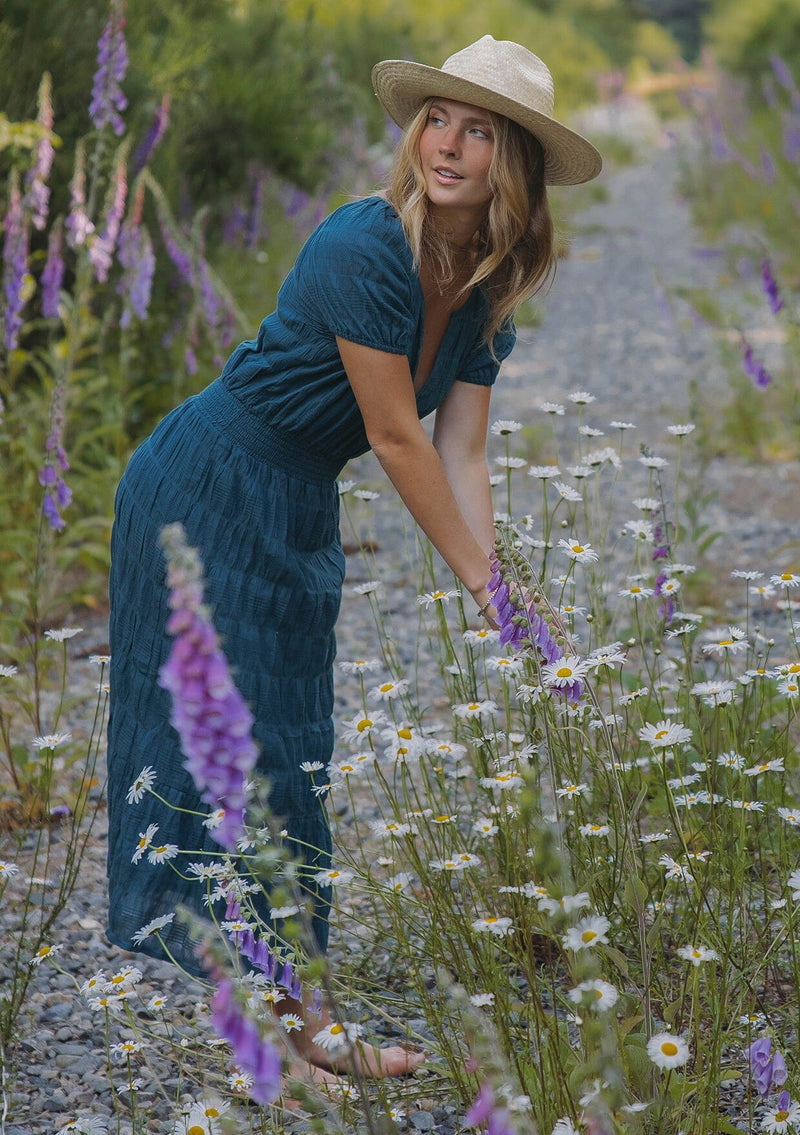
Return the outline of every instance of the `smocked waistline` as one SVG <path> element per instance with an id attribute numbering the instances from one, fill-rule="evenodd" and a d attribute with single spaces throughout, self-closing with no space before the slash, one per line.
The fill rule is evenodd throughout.
<path id="1" fill-rule="evenodd" d="M 278 467 L 291 474 L 315 483 L 328 483 L 335 480 L 341 470 L 341 462 L 334 463 L 304 444 L 280 433 L 250 411 L 218 378 L 205 389 L 190 400 L 197 411 L 253 457 Z"/>

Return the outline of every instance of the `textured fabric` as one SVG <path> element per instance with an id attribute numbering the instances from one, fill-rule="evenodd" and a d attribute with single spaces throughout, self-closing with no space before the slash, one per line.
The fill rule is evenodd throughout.
<path id="1" fill-rule="evenodd" d="M 339 540 L 336 476 L 348 459 L 368 449 L 362 419 L 339 358 L 335 335 L 406 356 L 414 374 L 424 331 L 424 300 L 398 218 L 387 202 L 374 197 L 340 208 L 311 236 L 281 290 L 277 310 L 262 323 L 257 339 L 239 345 L 220 378 L 172 412 L 136 451 L 119 486 L 112 537 L 111 604 L 111 705 L 108 753 L 110 940 L 129 950 L 139 929 L 182 904 L 204 915 L 204 885 L 181 878 L 191 863 L 220 859 L 220 849 L 202 820 L 208 814 L 183 766 L 177 735 L 169 723 L 170 697 L 157 683 L 169 650 L 165 565 L 157 539 L 164 524 L 180 521 L 203 559 L 209 605 L 237 684 L 254 715 L 261 770 L 271 782 L 271 810 L 283 820 L 297 854 L 314 870 L 329 865 L 331 844 L 324 806 L 311 792 L 312 778 L 298 766 L 305 761 L 329 762 L 332 752 L 334 629 L 340 603 L 344 561 Z M 476 292 L 450 322 L 430 377 L 416 398 L 420 417 L 436 408 L 455 380 L 492 384 L 499 364 L 480 340 L 486 301 Z M 161 931 L 167 950 L 151 935 L 137 948 L 155 956 L 173 958 L 192 973 L 200 970 L 189 925 L 177 919 Z M 201 854 L 153 864 L 146 853 L 132 863 L 141 836 L 152 823 L 159 826 L 153 845 L 172 843 Z M 155 791 L 185 812 L 176 812 L 146 793 L 138 804 L 126 800 L 131 785 L 146 765 L 156 769 Z M 328 889 L 316 892 L 315 933 L 321 949 L 326 948 Z M 510 352 L 515 337 L 512 332 L 494 339 L 498 360 Z M 216 918 L 225 918 L 224 902 L 215 907 Z"/>
<path id="2" fill-rule="evenodd" d="M 389 203 L 377 196 L 345 205 L 328 217 L 308 240 L 279 292 L 277 311 L 263 320 L 257 338 L 240 344 L 223 370 L 223 381 L 256 416 L 268 421 L 274 429 L 301 442 L 305 451 L 326 455 L 342 467 L 347 460 L 369 450 L 363 422 L 339 355 L 335 336 L 408 357 L 412 376 L 416 373 L 424 332 L 424 297 L 398 217 Z M 430 375 L 416 397 L 420 418 L 435 410 L 456 380 L 485 385 L 494 384 L 500 363 L 514 347 L 514 330 L 497 334 L 493 344 L 496 361 L 482 339 L 487 303 L 478 289 L 451 318 Z"/>

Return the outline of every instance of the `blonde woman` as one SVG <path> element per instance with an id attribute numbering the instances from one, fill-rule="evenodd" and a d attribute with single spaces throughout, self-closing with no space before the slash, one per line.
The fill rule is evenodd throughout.
<path id="1" fill-rule="evenodd" d="M 349 459 L 371 448 L 413 517 L 474 599 L 476 612 L 493 617 L 487 586 L 494 525 L 485 452 L 491 387 L 515 340 L 512 318 L 517 305 L 549 279 L 555 261 L 546 185 L 583 182 L 599 174 L 601 159 L 592 145 L 553 118 L 553 82 L 544 63 L 521 45 L 485 36 L 435 68 L 404 61 L 383 61 L 372 71 L 376 95 L 404 132 L 388 190 L 340 207 L 310 236 L 256 337 L 236 348 L 217 381 L 173 411 L 135 452 L 118 491 L 112 546 L 111 601 L 111 715 L 109 729 L 109 936 L 114 943 L 175 960 L 190 972 L 201 972 L 189 926 L 177 918 L 143 940 L 139 930 L 183 904 L 202 912 L 205 889 L 164 863 L 130 862 L 142 832 L 158 824 L 159 839 L 187 850 L 219 854 L 171 726 L 169 697 L 157 679 L 169 651 L 164 565 L 158 542 L 162 526 L 179 520 L 205 563 L 208 601 L 239 687 L 254 714 L 261 770 L 272 786 L 270 804 L 311 873 L 328 866 L 331 846 L 325 812 L 302 765 L 331 760 L 334 633 L 345 569 L 338 528 L 337 476 Z M 380 1075 L 409 1071 L 420 1058 L 396 1049 L 365 1050 L 364 1070 Z M 317 946 L 326 949 L 328 890 L 311 885 Z M 131 804 L 131 787 L 145 765 L 153 768 L 160 801 L 148 792 Z M 320 1068 L 329 1064 L 325 1051 L 308 1040 L 303 1054 Z M 420 421 L 435 410 L 432 441 Z"/>

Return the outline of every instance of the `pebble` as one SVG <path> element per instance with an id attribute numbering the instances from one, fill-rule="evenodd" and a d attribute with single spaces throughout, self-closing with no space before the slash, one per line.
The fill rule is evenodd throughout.
<path id="1" fill-rule="evenodd" d="M 537 326 L 520 328 L 518 347 L 504 367 L 493 396 L 492 416 L 542 425 L 541 401 L 562 401 L 570 390 L 585 389 L 598 397 L 584 419 L 605 428 L 611 418 L 637 422 L 636 441 L 664 447 L 666 425 L 688 420 L 688 380 L 699 373 L 711 389 L 728 390 L 712 342 L 699 331 L 683 353 L 660 306 L 656 284 L 713 283 L 712 267 L 692 256 L 694 241 L 686 207 L 669 191 L 678 165 L 672 148 L 657 141 L 636 164 L 606 176 L 607 198 L 580 212 L 570 255 L 559 264 L 557 284 L 541 304 L 542 318 Z M 64 974 L 39 966 L 34 973 L 16 1039 L 16 1063 L 6 1087 L 10 1110 L 3 1135 L 49 1135 L 81 1113 L 111 1114 L 103 1024 L 75 994 L 75 987 L 98 969 L 118 969 L 124 956 L 104 939 L 106 820 L 102 807 L 87 846 L 77 886 L 53 933 L 64 948 L 58 959 Z M 795 518 L 800 465 L 762 467 L 717 458 L 703 470 L 704 490 L 719 492 L 710 509 L 710 523 L 724 535 L 718 545 L 726 557 L 739 556 L 738 566 L 763 566 L 764 550 L 784 542 L 787 519 Z M 352 463 L 347 475 L 386 494 L 379 507 L 353 502 L 354 523 L 361 535 L 371 533 L 391 620 L 389 629 L 401 659 L 420 667 L 423 683 L 433 664 L 418 647 L 416 619 L 406 617 L 417 590 L 406 560 L 406 534 L 412 526 L 395 502 L 375 460 L 368 455 Z M 352 593 L 352 585 L 370 578 L 358 555 L 350 557 L 338 633 L 340 658 L 379 656 L 368 601 Z M 166 993 L 176 1020 L 190 1017 L 205 993 L 197 983 L 187 982 L 168 965 L 136 957 L 148 986 Z M 75 658 L 68 673 L 72 692 L 95 688 L 96 672 L 86 656 L 102 651 L 108 635 L 102 615 L 86 615 L 83 635 L 69 643 Z M 451 1135 L 459 1130 L 456 1110 L 437 1100 L 407 1113 L 408 1129 Z M 144 1091 L 161 1133 L 169 1131 L 169 1107 L 159 1102 L 148 1077 Z M 18 912 L 8 901 L 0 909 L 0 940 L 16 940 Z M 336 714 L 354 710 L 358 690 L 339 676 Z M 53 879 L 63 842 L 56 827 L 48 872 Z M 187 1089 L 168 1068 L 164 1076 L 167 1093 Z M 410 1030 L 431 1037 L 425 1020 L 410 1019 Z M 752 507 L 769 495 L 770 510 Z M 350 806 L 336 802 L 343 823 Z M 122 1118 L 120 1135 L 130 1135 L 130 1123 Z M 34 847 L 34 835 L 23 840 L 23 850 Z M 291 1130 L 302 1133 L 304 1124 L 292 1123 Z"/>

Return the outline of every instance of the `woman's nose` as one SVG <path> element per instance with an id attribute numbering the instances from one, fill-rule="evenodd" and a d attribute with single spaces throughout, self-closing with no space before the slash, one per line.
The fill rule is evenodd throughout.
<path id="1" fill-rule="evenodd" d="M 441 138 L 439 149 L 442 154 L 456 154 L 458 146 L 458 137 L 456 129 L 449 128 Z"/>

